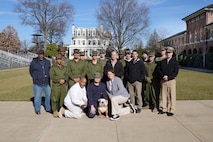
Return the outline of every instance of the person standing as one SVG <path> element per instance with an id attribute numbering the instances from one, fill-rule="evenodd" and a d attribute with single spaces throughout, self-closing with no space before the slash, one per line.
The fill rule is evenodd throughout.
<path id="1" fill-rule="evenodd" d="M 123 82 L 125 87 L 128 89 L 127 84 L 127 79 L 128 81 L 127 76 L 127 67 L 131 60 L 132 60 L 131 56 L 131 52 L 128 48 L 125 52 L 125 59 L 124 57 L 125 62 L 124 73 L 124 77 Z"/>
<path id="2" fill-rule="evenodd" d="M 161 79 L 160 75 L 158 71 L 160 69 L 158 69 L 160 65 L 161 61 L 167 58 L 166 53 L 166 47 L 162 46 L 160 48 L 160 54 L 159 56 L 155 58 L 155 63 L 157 64 L 156 68 L 155 77 L 156 75 L 155 80 L 156 80 L 154 86 L 155 86 L 156 98 L 157 103 L 157 107 L 159 110 L 161 100 L 162 100 L 161 89 Z"/>
<path id="3" fill-rule="evenodd" d="M 59 55 L 61 55 L 62 63 L 63 66 L 67 66 L 69 60 L 66 56 L 66 48 L 64 47 L 59 47 Z M 52 59 L 53 66 L 54 65 L 56 65 L 56 58 Z"/>
<path id="4" fill-rule="evenodd" d="M 136 113 L 140 113 L 142 108 L 143 103 L 142 100 L 141 91 L 142 93 L 142 83 L 144 79 L 145 75 L 145 67 L 143 62 L 138 56 L 137 50 L 133 50 L 132 53 L 132 59 L 127 67 L 127 72 L 128 90 L 129 90 L 131 103 L 133 104 L 136 110 Z M 135 96 L 137 100 L 137 104 L 136 106 L 135 100 Z"/>
<path id="5" fill-rule="evenodd" d="M 101 63 L 98 62 L 97 53 L 97 51 L 92 51 L 92 60 L 88 62 L 87 67 L 87 74 L 86 72 L 88 79 L 88 83 L 90 83 L 94 81 L 94 73 L 99 72 L 101 76 L 102 79 L 103 75 L 103 69 Z"/>
<path id="6" fill-rule="evenodd" d="M 79 54 L 79 49 L 74 49 L 74 58 L 73 60 L 69 60 L 68 62 L 67 69 L 67 73 L 66 73 L 68 77 L 69 81 L 68 87 L 70 88 L 73 85 L 78 82 L 79 82 L 79 81 L 81 77 L 85 77 L 85 68 L 86 70 L 85 62 L 79 59 L 80 53 Z"/>
<path id="7" fill-rule="evenodd" d="M 166 54 L 167 58 L 161 61 L 158 69 L 161 79 L 161 84 L 162 88 L 161 90 L 162 98 L 161 109 L 159 113 L 160 114 L 168 113 L 166 114 L 169 116 L 173 116 L 176 108 L 176 82 L 175 78 L 178 74 L 178 70 L 179 70 L 178 66 L 178 62 L 176 61 L 175 57 L 173 57 L 174 52 L 174 48 L 172 47 L 167 47 L 166 50 Z"/>
<path id="8" fill-rule="evenodd" d="M 148 96 L 144 93 L 146 93 L 146 83 L 145 79 L 142 83 L 142 90 L 141 94 L 143 103 L 143 108 L 145 109 L 149 108 L 149 107 L 146 100 L 147 100 L 146 96 Z M 148 63 L 149 61 L 149 59 L 147 51 L 143 51 L 142 54 L 141 59 L 143 60 L 144 64 Z"/>
<path id="9" fill-rule="evenodd" d="M 87 101 L 86 90 L 85 86 L 87 81 L 85 77 L 81 77 L 83 78 L 80 78 L 79 82 L 75 83 L 69 90 L 64 100 L 64 105 L 66 108 L 66 109 L 63 107 L 62 106 L 58 114 L 59 118 L 62 118 L 63 114 L 66 118 L 73 118 L 80 119 L 82 116 L 82 112 L 87 106 Z"/>
<path id="10" fill-rule="evenodd" d="M 104 67 L 106 64 L 107 60 L 105 56 L 106 54 L 104 49 L 103 48 L 100 52 L 100 59 L 99 57 L 98 62 L 102 64 L 102 68 L 104 69 Z"/>
<path id="11" fill-rule="evenodd" d="M 156 112 L 158 109 L 157 101 L 156 99 L 155 86 L 156 82 L 155 73 L 156 67 L 155 58 L 155 54 L 156 53 L 153 52 L 149 53 L 149 63 L 148 61 L 145 65 L 146 73 L 145 77 L 146 85 L 146 93 L 145 91 L 146 104 L 148 104 L 150 109 L 153 111 L 151 112 Z"/>
<path id="12" fill-rule="evenodd" d="M 128 114 L 132 111 L 131 110 L 129 106 L 123 107 L 123 106 L 128 100 L 130 96 L 128 92 L 124 86 L 122 81 L 120 77 L 115 76 L 115 74 L 113 70 L 108 70 L 107 73 L 109 79 L 106 83 L 107 87 L 107 93 L 111 102 L 111 107 L 112 117 L 111 115 L 110 120 L 117 120 L 121 117 L 119 116 L 122 115 Z M 134 108 L 132 108 L 133 113 L 134 112 Z"/>
<path id="13" fill-rule="evenodd" d="M 51 65 L 49 60 L 47 60 L 44 56 L 44 50 L 39 50 L 38 53 L 38 57 L 34 58 L 33 59 L 30 65 L 29 70 L 31 76 L 33 81 L 34 102 L 34 106 L 35 112 L 38 116 L 41 112 L 40 111 L 42 100 L 42 91 L 44 91 L 45 97 L 45 108 L 46 112 L 51 112 L 50 101 L 51 90 L 50 87 L 50 77 L 49 73 Z"/>
<path id="14" fill-rule="evenodd" d="M 53 117 L 58 117 L 58 112 L 59 108 L 63 106 L 64 99 L 66 95 L 67 91 L 67 86 L 66 67 L 62 65 L 62 57 L 61 55 L 57 55 L 56 58 L 56 65 L 53 65 L 50 69 L 50 79 L 52 80 L 51 97 L 51 104 L 53 113 Z"/>
<path id="15" fill-rule="evenodd" d="M 116 51 L 112 51 L 111 54 L 111 60 L 107 61 L 105 66 L 104 69 L 104 75 L 107 76 L 107 71 L 109 70 L 113 70 L 115 74 L 115 76 L 119 77 L 120 79 L 124 74 L 124 69 L 122 63 L 119 61 L 117 59 L 118 56 Z"/>
<path id="16" fill-rule="evenodd" d="M 88 116 L 90 118 L 94 118 L 96 115 L 98 111 L 98 100 L 101 98 L 103 98 L 107 100 L 108 102 L 108 96 L 106 90 L 106 85 L 102 82 L 101 81 L 101 74 L 99 72 L 95 72 L 93 76 L 94 76 L 94 82 L 90 83 L 87 88 L 88 105 L 87 117 Z"/>

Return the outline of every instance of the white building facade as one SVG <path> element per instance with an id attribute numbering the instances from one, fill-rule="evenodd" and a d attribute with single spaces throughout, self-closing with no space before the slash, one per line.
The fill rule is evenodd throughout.
<path id="1" fill-rule="evenodd" d="M 72 59 L 73 57 L 74 49 L 79 49 L 79 50 L 84 52 L 86 57 L 89 58 L 91 57 L 91 54 L 93 50 L 95 50 L 99 53 L 101 49 L 105 49 L 106 50 L 110 45 L 111 47 L 113 43 L 112 40 L 112 34 L 110 31 L 104 30 L 104 28 L 102 24 L 99 28 L 95 27 L 93 28 L 89 28 L 75 27 L 73 24 L 72 26 L 72 32 L 71 43 L 68 47 L 67 45 L 69 59 Z"/>

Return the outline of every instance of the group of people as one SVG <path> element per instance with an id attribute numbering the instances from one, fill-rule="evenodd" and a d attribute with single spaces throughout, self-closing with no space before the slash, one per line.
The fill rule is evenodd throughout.
<path id="1" fill-rule="evenodd" d="M 115 120 L 119 119 L 121 115 L 132 113 L 140 113 L 142 109 L 148 108 L 155 112 L 162 114 L 166 113 L 168 116 L 172 116 L 175 110 L 176 92 L 176 85 L 175 78 L 178 73 L 178 63 L 173 56 L 174 52 L 174 48 L 170 47 L 162 47 L 160 50 L 161 56 L 155 58 L 155 52 L 146 53 L 145 51 L 140 59 L 137 50 L 132 51 L 128 50 L 111 51 L 111 57 L 107 60 L 105 57 L 105 51 L 101 50 L 98 59 L 98 51 L 92 51 L 92 59 L 90 60 L 85 59 L 84 53 L 79 51 L 79 49 L 74 49 L 73 58 L 71 61 L 64 55 L 66 51 L 64 47 L 59 47 L 59 53 L 53 60 L 52 67 L 49 60 L 44 57 L 44 50 L 38 50 L 38 56 L 32 60 L 29 70 L 33 81 L 34 105 L 35 113 L 40 115 L 41 103 L 42 90 L 45 95 L 45 111 L 53 113 L 53 117 L 80 118 L 82 117 L 82 111 L 90 118 L 94 118 L 98 114 L 99 100 L 101 98 L 105 99 L 108 105 L 108 109 L 110 116 L 110 120 Z"/>

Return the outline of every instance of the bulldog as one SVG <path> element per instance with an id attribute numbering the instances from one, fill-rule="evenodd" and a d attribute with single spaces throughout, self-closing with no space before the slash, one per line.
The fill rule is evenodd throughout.
<path id="1" fill-rule="evenodd" d="M 98 113 L 100 118 L 101 116 L 101 114 L 104 113 L 105 113 L 105 114 L 108 119 L 108 100 L 104 99 L 105 98 L 100 98 L 98 101 Z"/>

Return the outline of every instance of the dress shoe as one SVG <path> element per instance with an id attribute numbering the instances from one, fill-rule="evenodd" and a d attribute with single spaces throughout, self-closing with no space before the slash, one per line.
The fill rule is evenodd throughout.
<path id="1" fill-rule="evenodd" d="M 50 110 L 46 110 L 46 112 L 51 113 L 53 112 Z"/>
<path id="2" fill-rule="evenodd" d="M 168 111 L 167 116 L 173 116 L 175 114 L 170 112 L 169 112 Z"/>
<path id="3" fill-rule="evenodd" d="M 159 110 L 158 114 L 163 114 L 166 113 L 161 110 Z"/>
<path id="4" fill-rule="evenodd" d="M 40 111 L 35 111 L 36 114 L 39 115 L 41 114 Z"/>
<path id="5" fill-rule="evenodd" d="M 136 113 L 140 113 L 141 111 L 141 109 L 137 109 L 136 112 Z"/>

